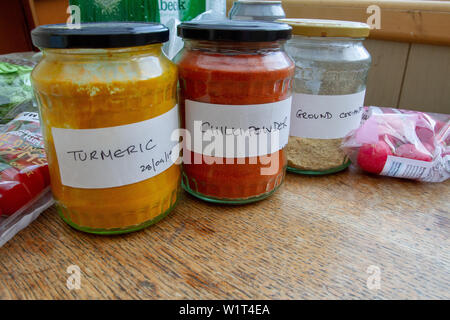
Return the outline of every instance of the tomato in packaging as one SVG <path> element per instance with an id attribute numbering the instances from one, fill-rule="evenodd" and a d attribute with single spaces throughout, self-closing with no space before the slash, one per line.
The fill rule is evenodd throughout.
<path id="1" fill-rule="evenodd" d="M 53 202 L 49 188 L 50 181 L 46 157 L 39 122 L 39 114 L 32 112 L 24 112 L 7 124 L 0 126 L 0 246 L 27 225 Z"/>
<path id="2" fill-rule="evenodd" d="M 450 177 L 450 115 L 421 112 L 387 108 L 369 107 L 365 109 L 361 126 L 347 135 L 343 141 L 342 148 L 353 162 L 363 170 L 372 173 L 388 176 L 413 179 L 428 182 L 439 182 L 444 181 Z"/>

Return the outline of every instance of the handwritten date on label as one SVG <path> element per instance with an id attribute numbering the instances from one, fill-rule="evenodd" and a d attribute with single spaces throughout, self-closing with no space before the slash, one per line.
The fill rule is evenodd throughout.
<path id="1" fill-rule="evenodd" d="M 150 171 L 157 172 L 157 168 L 161 165 L 162 165 L 170 161 L 171 161 L 172 151 L 171 149 L 169 152 L 164 152 L 164 158 L 156 159 L 152 158 L 151 163 L 145 165 L 141 165 L 140 168 L 141 172 Z"/>

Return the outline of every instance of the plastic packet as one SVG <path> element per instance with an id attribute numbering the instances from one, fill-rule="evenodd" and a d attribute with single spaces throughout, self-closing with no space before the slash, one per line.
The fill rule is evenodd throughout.
<path id="1" fill-rule="evenodd" d="M 49 187 L 47 187 L 40 196 L 36 197 L 35 201 L 26 206 L 21 210 L 9 217 L 4 216 L 0 216 L 0 247 L 2 246 L 13 237 L 20 231 L 25 228 L 33 222 L 38 216 L 52 205 L 53 205 L 54 201 Z"/>
<path id="2" fill-rule="evenodd" d="M 24 112 L 7 124 L 0 126 L 0 247 L 18 232 L 30 224 L 42 212 L 54 203 L 49 188 L 49 174 L 42 136 L 40 130 L 39 115 L 34 112 Z"/>
<path id="3" fill-rule="evenodd" d="M 342 148 L 354 164 L 365 171 L 381 175 L 418 180 L 428 182 L 442 182 L 450 177 L 450 115 L 421 112 L 387 108 L 369 107 L 364 110 L 361 126 L 351 132 L 343 139 Z"/>
<path id="4" fill-rule="evenodd" d="M 0 55 L 0 123 L 6 123 L 12 120 L 21 112 L 37 110 L 37 105 L 32 101 L 34 100 L 32 88 L 30 80 L 30 75 L 34 65 L 38 62 L 40 55 L 33 52 L 26 52 L 24 53 L 15 53 L 4 55 Z"/>

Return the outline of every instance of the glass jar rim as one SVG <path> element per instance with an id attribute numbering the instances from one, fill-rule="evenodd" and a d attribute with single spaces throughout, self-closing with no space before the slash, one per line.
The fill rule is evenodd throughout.
<path id="1" fill-rule="evenodd" d="M 364 38 L 368 36 L 370 32 L 370 28 L 368 24 L 360 22 L 335 20 L 319 19 L 302 19 L 283 18 L 275 21 L 282 23 L 286 23 L 292 27 L 293 35 L 299 35 L 315 37 L 329 37 L 333 38 L 337 37 Z"/>
<path id="2" fill-rule="evenodd" d="M 339 37 L 329 37 L 313 36 L 299 35 L 293 34 L 292 39 L 299 39 L 310 40 L 319 42 L 321 41 L 325 43 L 328 42 L 348 41 L 349 42 L 353 41 L 356 42 L 361 42 L 367 39 L 364 37 L 343 37 L 345 36 Z"/>

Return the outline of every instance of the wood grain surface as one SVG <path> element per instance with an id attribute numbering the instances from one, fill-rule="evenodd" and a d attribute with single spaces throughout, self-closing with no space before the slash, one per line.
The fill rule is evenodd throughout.
<path id="1" fill-rule="evenodd" d="M 398 298 L 403 299 L 450 298 L 450 252 L 449 248 L 450 216 L 450 181 L 438 184 L 427 184 L 404 180 L 365 175 L 353 169 L 338 174 L 320 177 L 311 177 L 288 174 L 285 183 L 277 193 L 262 202 L 244 206 L 223 206 L 206 204 L 185 194 L 172 214 L 159 223 L 142 231 L 123 236 L 94 236 L 75 231 L 63 223 L 52 208 L 0 249 L 0 299 L 157 299 L 163 298 L 184 299 L 231 299 L 310 299 L 314 298 L 337 299 L 373 298 L 377 299 Z M 69 290 L 66 286 L 69 265 L 78 265 L 82 272 L 80 290 Z M 380 269 L 380 288 L 370 290 L 367 285 L 370 267 Z"/>

